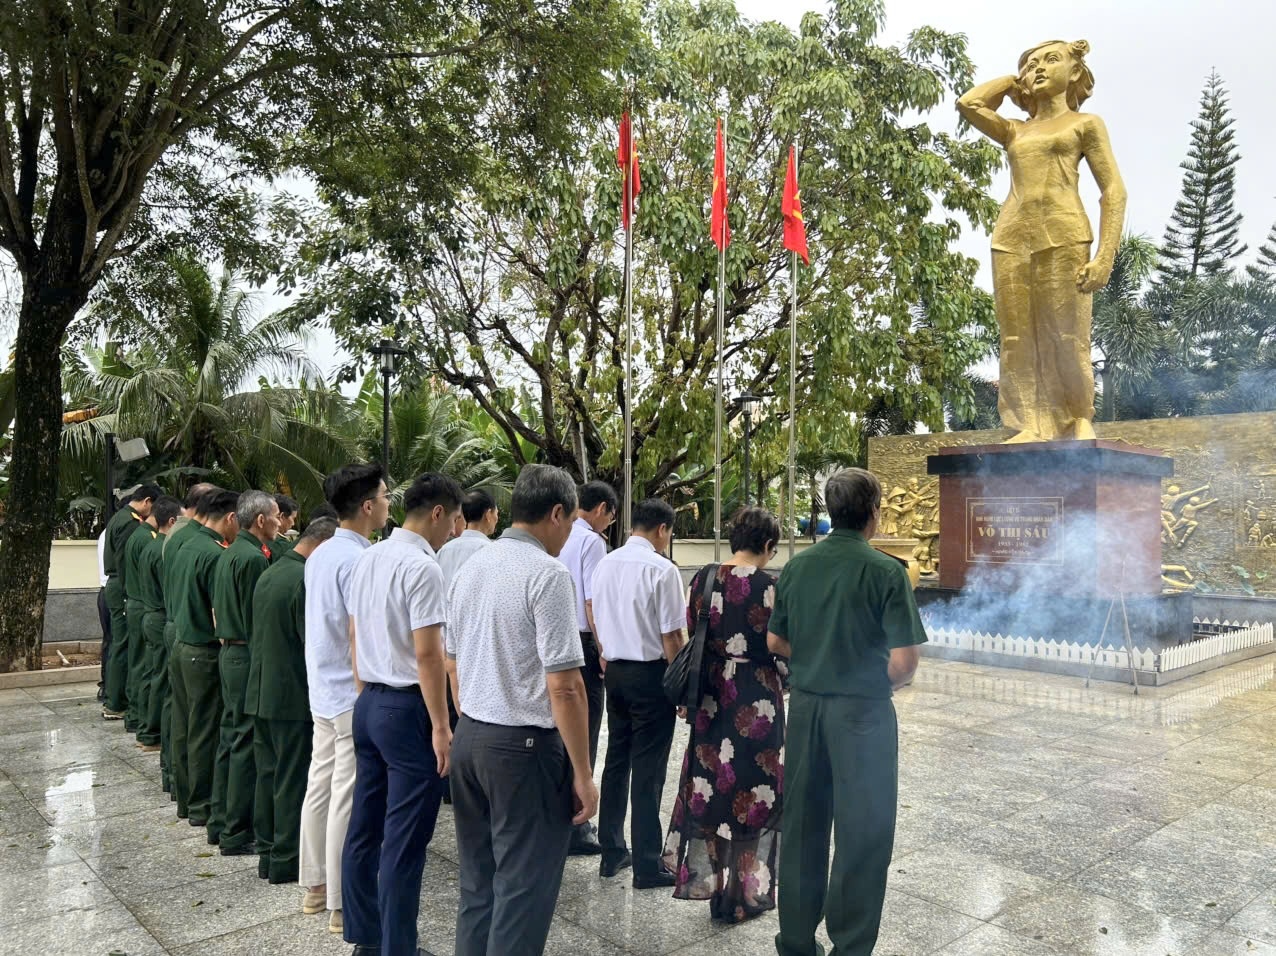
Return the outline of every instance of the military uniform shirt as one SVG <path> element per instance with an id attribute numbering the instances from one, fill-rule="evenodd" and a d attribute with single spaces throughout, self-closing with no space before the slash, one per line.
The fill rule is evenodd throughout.
<path id="1" fill-rule="evenodd" d="M 297 539 L 292 539 L 285 535 L 281 534 L 269 543 L 270 559 L 272 564 L 276 563 L 294 547 Z"/>
<path id="2" fill-rule="evenodd" d="M 108 523 L 105 531 L 106 539 L 103 554 L 103 572 L 109 577 L 119 577 L 123 585 L 124 563 L 124 550 L 128 539 L 140 526 L 142 522 L 141 515 L 130 506 L 126 506 L 114 514 Z"/>
<path id="3" fill-rule="evenodd" d="M 215 576 L 213 590 L 213 607 L 215 611 L 215 635 L 222 640 L 248 641 L 252 637 L 253 592 L 258 580 L 270 564 L 269 551 L 256 537 L 243 530 L 221 556 Z"/>
<path id="4" fill-rule="evenodd" d="M 789 685 L 806 693 L 876 698 L 893 696 L 887 668 L 891 649 L 925 643 L 927 639 L 904 566 L 899 561 L 872 548 L 860 532 L 838 529 L 825 539 L 797 555 L 785 566 L 776 586 L 775 604 L 768 630 L 788 640 L 792 647 Z"/>
<path id="5" fill-rule="evenodd" d="M 194 645 L 207 644 L 215 642 L 212 614 L 214 576 L 226 545 L 221 534 L 195 522 L 192 536 L 175 556 L 170 556 L 171 576 L 166 582 L 166 593 L 174 602 L 174 620 L 179 641 Z"/>
<path id="6" fill-rule="evenodd" d="M 128 539 L 124 549 L 122 582 L 127 599 L 138 602 L 142 601 L 142 591 L 139 561 L 143 552 L 154 540 L 157 534 L 153 527 L 144 522 Z"/>
<path id="7" fill-rule="evenodd" d="M 253 596 L 253 629 L 250 644 L 251 661 L 245 699 L 245 713 L 265 719 L 306 721 L 311 720 L 305 658 L 305 596 L 304 571 L 306 559 L 290 549 L 267 569 L 257 581 Z"/>
<path id="8" fill-rule="evenodd" d="M 147 542 L 137 560 L 137 588 L 140 600 L 146 611 L 165 614 L 165 606 L 162 577 L 164 566 L 164 546 L 167 536 L 157 532 L 154 537 Z"/>
<path id="9" fill-rule="evenodd" d="M 177 557 L 186 545 L 192 541 L 201 525 L 192 519 L 187 519 L 185 524 L 178 526 L 163 540 L 161 580 L 164 597 L 166 616 L 169 621 L 175 622 L 177 618 L 177 607 L 178 591 L 174 578 L 174 571 L 178 564 Z"/>

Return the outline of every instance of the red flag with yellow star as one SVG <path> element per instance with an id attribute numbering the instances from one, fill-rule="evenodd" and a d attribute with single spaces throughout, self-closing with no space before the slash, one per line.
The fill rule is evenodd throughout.
<path id="1" fill-rule="evenodd" d="M 796 168 L 795 149 L 791 144 L 781 209 L 784 221 L 784 247 L 800 255 L 806 265 L 810 263 Z"/>
<path id="2" fill-rule="evenodd" d="M 626 110 L 622 116 L 619 128 L 619 141 L 617 151 L 617 162 L 622 174 L 622 221 L 623 227 L 627 232 L 631 227 L 635 199 L 641 191 L 641 186 L 637 151 L 633 140 L 631 120 Z"/>
<path id="3" fill-rule="evenodd" d="M 730 230 L 727 213 L 727 189 L 725 152 L 721 119 L 718 119 L 716 136 L 711 215 L 711 235 L 714 243 L 720 251 L 725 251 L 730 241 Z"/>

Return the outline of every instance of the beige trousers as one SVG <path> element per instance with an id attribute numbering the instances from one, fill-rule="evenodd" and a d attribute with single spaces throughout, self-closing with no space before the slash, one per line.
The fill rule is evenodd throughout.
<path id="1" fill-rule="evenodd" d="M 342 909 L 341 882 L 341 858 L 351 811 L 356 767 L 352 728 L 353 710 L 331 719 L 314 717 L 313 749 L 302 812 L 299 858 L 299 883 L 306 888 L 326 884 L 328 910 Z"/>
<path id="2" fill-rule="evenodd" d="M 992 265 L 995 306 L 1001 334 L 999 410 L 1004 426 L 1045 441 L 1074 438 L 1078 423 L 1090 424 L 1094 417 L 1094 384 L 1091 351 L 1092 296 L 1077 289 L 1077 272 L 1089 260 L 1089 243 L 1076 243 L 1023 256 L 993 250 Z"/>

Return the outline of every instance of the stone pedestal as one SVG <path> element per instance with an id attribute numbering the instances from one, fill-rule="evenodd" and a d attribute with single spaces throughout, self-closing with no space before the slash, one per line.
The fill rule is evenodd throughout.
<path id="1" fill-rule="evenodd" d="M 948 447 L 927 458 L 927 473 L 939 476 L 940 502 L 939 585 L 944 588 L 988 590 L 1025 598 L 1031 593 L 1070 595 L 1082 598 L 1111 597 L 1122 591 L 1128 595 L 1156 595 L 1161 593 L 1161 479 L 1173 474 L 1173 460 L 1154 449 L 1105 440 Z"/>

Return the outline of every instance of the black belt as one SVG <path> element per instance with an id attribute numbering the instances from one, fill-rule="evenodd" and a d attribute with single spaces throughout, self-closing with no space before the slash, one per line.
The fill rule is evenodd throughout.
<path id="1" fill-rule="evenodd" d="M 643 661 L 619 658 L 608 658 L 608 665 L 619 663 L 622 664 L 648 665 L 657 664 L 667 664 L 666 659 L 662 657 L 651 660 L 641 660 Z"/>
<path id="2" fill-rule="evenodd" d="M 248 641 L 242 640 L 222 639 L 221 644 L 224 646 L 247 646 Z"/>
<path id="3" fill-rule="evenodd" d="M 420 694 L 420 689 L 419 684 L 414 684 L 403 687 L 393 686 L 375 682 L 369 682 L 364 685 L 368 688 L 373 688 L 390 692 Z"/>

